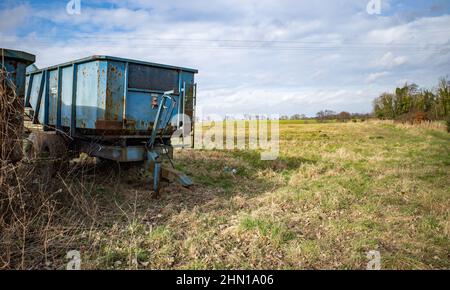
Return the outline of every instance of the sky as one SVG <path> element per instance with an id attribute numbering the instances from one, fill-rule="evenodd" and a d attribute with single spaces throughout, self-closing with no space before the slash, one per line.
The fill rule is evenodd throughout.
<path id="1" fill-rule="evenodd" d="M 116 0 L 96 1 L 80 0 L 80 14 L 66 8 L 70 0 L 30 1 L 1 0 L 0 5 L 0 47 L 22 50 L 36 55 L 36 65 L 40 68 L 93 55 L 107 55 L 194 68 L 199 70 L 196 80 L 198 84 L 197 103 L 205 114 L 277 114 L 282 115 L 303 114 L 313 117 L 320 109 L 366 113 L 371 112 L 373 99 L 385 91 L 391 91 L 407 82 L 428 88 L 436 87 L 439 77 L 450 76 L 450 0 L 425 0 L 411 1 L 389 0 L 331 0 L 327 1 L 285 0 Z M 370 1 L 380 3 L 379 10 L 366 8 Z"/>

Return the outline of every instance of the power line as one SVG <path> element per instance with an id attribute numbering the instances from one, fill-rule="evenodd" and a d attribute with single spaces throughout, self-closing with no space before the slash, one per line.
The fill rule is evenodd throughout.
<path id="1" fill-rule="evenodd" d="M 76 34 L 72 37 L 68 36 L 64 37 L 63 41 L 72 40 L 94 39 L 98 42 L 116 42 L 122 40 L 141 41 L 150 40 L 155 43 L 164 43 L 168 45 L 175 44 L 179 45 L 184 44 L 189 44 L 214 43 L 219 44 L 222 46 L 233 46 L 230 44 L 239 44 L 237 46 L 253 47 L 259 45 L 273 45 L 298 44 L 303 46 L 314 45 L 313 47 L 323 47 L 319 45 L 335 45 L 331 47 L 333 48 L 337 46 L 356 47 L 409 47 L 428 48 L 431 46 L 443 47 L 441 46 L 450 46 L 450 44 L 435 44 L 431 43 L 419 45 L 416 45 L 409 42 L 391 42 L 393 43 L 379 42 L 351 41 L 347 40 L 335 41 L 310 41 L 288 40 L 253 40 L 245 39 L 241 40 L 235 39 L 203 39 L 181 38 L 157 38 L 149 36 L 130 35 L 132 36 L 122 35 L 107 36 L 101 35 L 92 35 Z M 47 35 L 45 36 L 39 36 L 39 39 L 48 39 L 48 41 L 57 41 L 59 40 L 58 36 L 53 36 Z M 450 39 L 450 30 L 449 32 L 449 41 Z"/>
<path id="2" fill-rule="evenodd" d="M 399 46 L 386 44 L 377 46 L 373 45 L 287 45 L 255 45 L 233 44 L 218 44 L 214 45 L 210 44 L 206 45 L 200 44 L 178 43 L 161 43 L 153 42 L 147 43 L 140 41 L 130 42 L 129 45 L 135 48 L 187 49 L 206 50 L 266 50 L 289 51 L 343 51 L 354 52 L 359 50 L 363 51 L 370 50 L 394 49 L 411 52 L 418 52 L 416 53 L 435 51 L 439 52 L 450 48 L 450 44 L 428 44 L 420 46 L 415 46 L 411 45 L 407 46 Z M 63 41 L 61 40 L 55 41 L 36 39 L 28 39 L 27 41 L 37 44 L 56 46 L 61 45 L 70 46 L 70 44 L 83 41 L 83 39 L 70 39 Z M 92 42 L 89 40 L 85 45 L 96 44 L 106 47 L 114 47 L 121 46 L 121 41 L 114 41 L 96 40 Z M 13 43 L 17 41 L 9 41 Z"/>

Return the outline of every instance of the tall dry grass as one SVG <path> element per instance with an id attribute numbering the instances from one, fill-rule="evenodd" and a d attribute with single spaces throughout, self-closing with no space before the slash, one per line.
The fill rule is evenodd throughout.
<path id="1" fill-rule="evenodd" d="M 16 88 L 14 84 L 10 79 L 6 70 L 1 67 L 0 70 L 0 134 L 0 160 L 7 161 L 16 161 L 21 159 L 21 137 L 23 125 L 23 106 L 21 101 L 16 94 Z"/>
<path id="2" fill-rule="evenodd" d="M 447 131 L 447 127 L 445 123 L 441 121 L 423 121 L 418 123 L 410 124 L 412 123 L 407 123 L 397 122 L 393 120 L 372 120 L 368 123 L 375 124 L 385 124 L 394 125 L 399 128 L 406 129 L 424 129 L 442 131 Z"/>
<path id="3" fill-rule="evenodd" d="M 55 176 L 42 175 L 40 168 L 40 161 L 20 160 L 22 148 L 22 113 L 21 102 L 16 95 L 14 84 L 8 80 L 7 73 L 2 69 L 0 75 L 0 237 L 0 269 L 13 269 L 54 268 L 53 261 L 57 258 L 61 260 L 79 236 L 78 233 L 95 221 L 95 203 L 84 194 L 86 186 L 73 169 L 69 169 L 65 172 L 60 172 Z"/>

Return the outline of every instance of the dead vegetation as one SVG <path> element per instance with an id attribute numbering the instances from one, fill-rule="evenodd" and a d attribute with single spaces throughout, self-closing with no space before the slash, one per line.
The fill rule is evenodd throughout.
<path id="1" fill-rule="evenodd" d="M 8 79 L 6 73 L 2 70 L 0 77 L 0 144 L 1 150 L 0 167 L 0 268 L 7 269 L 13 268 L 22 269 L 51 267 L 53 258 L 57 255 L 61 255 L 77 236 L 73 233 L 79 231 L 79 227 L 83 225 L 79 219 L 91 215 L 93 207 L 83 194 L 83 189 L 86 185 L 77 180 L 78 184 L 69 178 L 74 173 L 70 171 L 50 177 L 42 174 L 40 167 L 40 162 L 48 162 L 38 160 L 30 161 L 24 160 L 17 162 L 21 157 L 22 147 L 22 110 L 20 102 L 15 94 L 15 87 Z M 70 194 L 62 196 L 62 192 Z M 83 214 L 79 214 L 80 210 Z"/>
<path id="2" fill-rule="evenodd" d="M 164 197 L 157 201 L 151 198 L 149 181 L 136 178 L 138 172 L 132 167 L 122 167 L 115 163 L 105 163 L 97 164 L 94 159 L 83 156 L 73 160 L 65 167 L 60 167 L 61 160 L 45 158 L 14 160 L 11 153 L 22 147 L 23 137 L 17 119 L 21 109 L 17 104 L 15 89 L 6 79 L 6 75 L 2 74 L 0 90 L 0 122 L 1 142 L 0 177 L 0 269 L 64 269 L 67 263 L 67 253 L 72 250 L 80 251 L 85 259 L 92 260 L 83 267 L 88 268 L 122 261 L 114 257 L 108 257 L 108 245 L 114 243 L 114 239 L 134 231 L 134 223 L 145 221 L 146 229 L 151 229 L 167 216 L 163 213 L 171 210 L 162 205 L 172 204 L 172 209 L 176 209 L 183 198 L 181 194 L 184 189 L 174 185 L 163 189 Z M 201 200 L 207 201 L 208 197 L 204 195 L 196 195 L 183 203 L 193 207 Z M 131 265 L 139 253 L 129 250 L 126 265 Z M 52 176 L 44 169 L 49 166 L 57 166 L 58 170 L 51 170 Z"/>
<path id="3" fill-rule="evenodd" d="M 280 157 L 274 162 L 262 162 L 257 151 L 215 151 L 187 150 L 176 153 L 177 166 L 193 178 L 196 184 L 189 190 L 173 184 L 163 186 L 160 199 L 151 199 L 149 181 L 137 177 L 136 169 L 109 163 L 96 164 L 94 160 L 85 156 L 73 160 L 67 169 L 58 171 L 53 176 L 43 175 L 38 164 L 49 160 L 22 161 L 14 163 L 2 160 L 0 175 L 0 269 L 65 269 L 67 262 L 66 254 L 73 249 L 81 252 L 81 269 L 331 269 L 364 269 L 367 262 L 367 251 L 380 250 L 383 269 L 433 269 L 450 267 L 449 180 L 449 136 L 442 125 L 431 124 L 416 126 L 377 121 L 364 123 L 312 124 L 283 123 L 281 127 Z"/>
<path id="4" fill-rule="evenodd" d="M 13 82 L 7 76 L 8 73 L 2 68 L 0 68 L 0 143 L 0 161 L 11 160 L 16 161 L 21 158 L 21 141 L 22 115 L 23 109 L 20 101 L 15 94 L 16 88 Z"/>

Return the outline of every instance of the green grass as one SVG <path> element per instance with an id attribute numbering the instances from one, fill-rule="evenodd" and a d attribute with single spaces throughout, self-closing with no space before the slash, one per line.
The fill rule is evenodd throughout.
<path id="1" fill-rule="evenodd" d="M 242 219 L 240 224 L 242 229 L 248 231 L 256 231 L 262 236 L 270 239 L 279 244 L 284 243 L 290 240 L 295 238 L 294 234 L 288 230 L 287 230 L 285 226 L 281 224 L 277 224 L 268 219 L 246 217 Z"/>
<path id="2" fill-rule="evenodd" d="M 281 121 L 281 156 L 275 161 L 261 161 L 257 151 L 184 150 L 176 152 L 176 162 L 197 184 L 189 190 L 173 184 L 165 185 L 158 200 L 150 199 L 147 183 L 123 184 L 118 177 L 117 184 L 98 184 L 95 191 L 105 199 L 119 195 L 118 202 L 98 205 L 110 213 L 100 215 L 89 235 L 83 239 L 83 243 L 90 246 L 82 258 L 84 268 L 231 269 L 365 269 L 367 262 L 366 252 L 373 250 L 380 250 L 383 269 L 421 269 L 450 268 L 450 134 L 437 129 L 395 125 L 381 122 L 343 123 L 308 123 Z M 236 168 L 235 175 L 224 168 Z"/>

